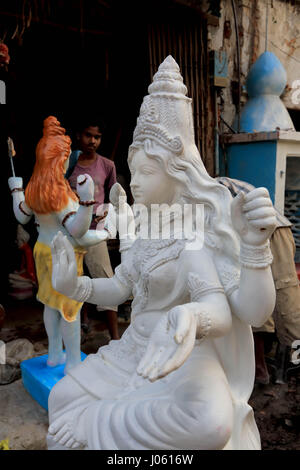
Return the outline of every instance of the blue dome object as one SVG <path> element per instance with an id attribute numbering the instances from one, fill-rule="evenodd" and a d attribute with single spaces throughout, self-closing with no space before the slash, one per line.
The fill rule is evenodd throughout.
<path id="1" fill-rule="evenodd" d="M 267 51 L 260 55 L 256 62 L 251 67 L 247 78 L 246 85 L 249 97 L 248 101 L 241 112 L 240 121 L 240 132 L 245 132 L 249 133 L 258 132 L 269 132 L 277 129 L 286 130 L 294 130 L 294 126 L 289 114 L 280 96 L 284 90 L 287 82 L 287 78 L 286 71 L 277 57 L 272 53 Z M 237 131 L 237 116 L 233 125 Z"/>
<path id="2" fill-rule="evenodd" d="M 264 94 L 268 94 L 280 96 L 284 90 L 287 82 L 287 74 L 279 59 L 271 52 L 267 51 L 262 54 L 259 57 L 251 67 L 247 78 L 246 85 L 249 97 L 253 97 Z"/>

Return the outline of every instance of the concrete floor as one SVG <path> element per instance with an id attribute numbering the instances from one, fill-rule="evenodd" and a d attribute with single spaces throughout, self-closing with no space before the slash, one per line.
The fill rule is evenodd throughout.
<path id="1" fill-rule="evenodd" d="M 48 412 L 36 402 L 25 389 L 21 379 L 7 385 L 0 385 L 0 441 L 8 439 L 10 450 L 46 450 L 46 437 L 48 426 Z M 43 306 L 34 299 L 22 300 L 14 300 L 9 298 L 3 304 L 6 314 L 0 337 L 5 343 L 20 338 L 26 338 L 33 344 L 35 353 L 38 356 L 47 353 L 47 337 L 43 322 Z M 90 323 L 90 330 L 87 334 L 82 331 L 81 350 L 87 354 L 96 352 L 99 347 L 109 342 L 110 337 L 102 314 L 91 309 L 89 313 Z M 129 323 L 121 316 L 119 322 L 119 330 L 121 336 Z"/>

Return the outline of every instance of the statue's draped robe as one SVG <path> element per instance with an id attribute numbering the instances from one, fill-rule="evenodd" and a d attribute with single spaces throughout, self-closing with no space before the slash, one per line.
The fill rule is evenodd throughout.
<path id="1" fill-rule="evenodd" d="M 207 279 L 205 264 L 213 259 L 207 248 L 186 255 L 185 240 L 137 240 L 128 252 L 125 260 L 116 270 L 115 275 L 119 282 L 132 286 L 133 298 L 131 323 L 119 341 L 113 341 L 87 357 L 85 361 L 70 371 L 69 375 L 55 386 L 51 393 L 49 403 L 50 424 L 61 416 L 65 416 L 72 429 L 80 429 L 86 440 L 85 448 L 92 449 L 208 449 L 210 443 L 200 442 L 198 437 L 200 429 L 207 424 L 205 420 L 207 407 L 215 408 L 217 414 L 223 412 L 222 394 L 218 396 L 218 391 L 223 387 L 232 404 L 233 414 L 231 436 L 224 449 L 260 449 L 260 439 L 252 409 L 247 403 L 253 388 L 255 369 L 253 343 L 251 328 L 233 315 L 231 331 L 221 338 L 208 337 L 202 340 L 196 340 L 192 353 L 182 366 L 165 377 L 152 383 L 137 374 L 136 369 L 146 350 L 148 339 L 135 329 L 136 320 L 141 313 L 154 312 L 167 313 L 172 307 L 191 302 L 191 295 L 188 283 L 189 272 L 193 272 L 209 283 L 220 285 L 220 279 Z M 195 414 L 185 408 L 189 384 L 191 395 L 190 400 L 195 400 Z M 234 277 L 236 273 L 231 273 L 228 285 L 231 291 L 238 286 L 238 279 Z M 64 386 L 64 382 L 69 385 L 64 394 L 59 393 L 60 399 L 56 398 L 56 388 Z M 58 448 L 48 435 L 48 448 Z M 185 259 L 194 259 L 192 266 Z M 204 414 L 197 414 L 199 409 L 205 410 Z"/>

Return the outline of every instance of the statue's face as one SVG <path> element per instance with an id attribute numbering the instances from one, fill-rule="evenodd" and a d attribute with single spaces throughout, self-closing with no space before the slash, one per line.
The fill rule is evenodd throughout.
<path id="1" fill-rule="evenodd" d="M 130 185 L 132 194 L 136 203 L 143 204 L 148 207 L 152 204 L 161 204 L 165 203 L 171 205 L 174 200 L 176 193 L 176 185 L 175 180 L 168 175 L 159 162 L 152 158 L 149 158 L 145 153 L 143 149 L 139 149 L 134 155 L 131 161 L 130 167 L 131 173 L 131 181 Z"/>

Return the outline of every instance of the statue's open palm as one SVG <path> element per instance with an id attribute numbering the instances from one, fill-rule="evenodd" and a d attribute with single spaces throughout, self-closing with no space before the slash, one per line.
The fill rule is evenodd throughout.
<path id="1" fill-rule="evenodd" d="M 154 381 L 165 376 L 182 365 L 188 357 L 193 349 L 195 341 L 197 324 L 195 316 L 184 306 L 177 306 L 170 310 L 167 315 L 163 315 L 151 334 L 148 346 L 144 356 L 140 362 L 137 370 L 138 374 L 152 381 Z"/>
<path id="2" fill-rule="evenodd" d="M 51 243 L 52 263 L 52 284 L 54 289 L 63 294 L 70 297 L 75 293 L 77 286 L 77 265 L 74 251 L 71 244 L 66 237 L 59 231 L 54 237 Z"/>

